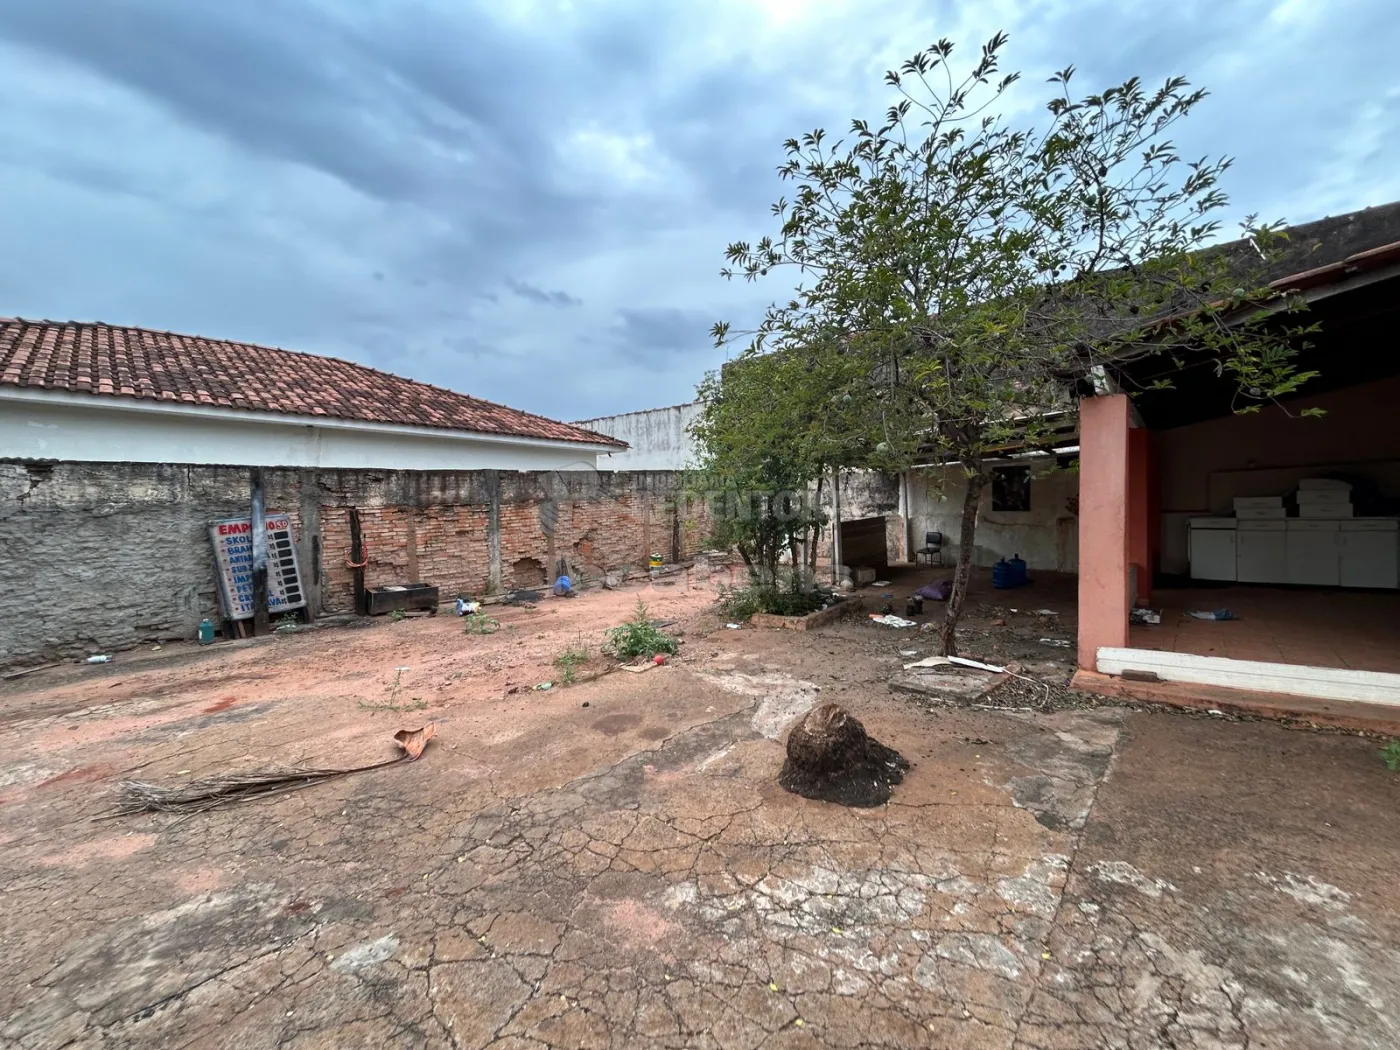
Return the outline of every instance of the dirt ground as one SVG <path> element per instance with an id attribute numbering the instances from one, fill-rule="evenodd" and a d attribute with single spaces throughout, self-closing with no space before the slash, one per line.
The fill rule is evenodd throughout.
<path id="1" fill-rule="evenodd" d="M 1400 1029 L 1400 776 L 1386 772 L 1371 739 L 1104 706 L 1031 713 L 942 706 L 889 690 L 906 652 L 930 653 L 927 637 L 854 619 L 811 633 L 727 629 L 712 609 L 713 590 L 683 579 L 496 611 L 502 630 L 470 636 L 452 615 L 122 656 L 109 666 L 61 668 L 0 684 L 0 860 L 4 879 L 0 1045 L 26 1048 L 261 1047 L 610 1048 L 958 1047 L 963 1048 L 1391 1048 Z M 839 701 L 915 765 L 887 807 L 854 811 L 793 796 L 776 787 L 784 729 L 815 702 Z M 165 784 L 271 764 L 350 765 L 391 757 L 393 731 L 432 720 L 438 735 L 422 758 L 269 799 L 188 816 L 149 815 L 94 822 L 123 778 Z M 1004 598 L 981 592 L 969 619 L 968 650 L 988 658 L 1042 661 L 1046 678 L 1064 677 L 1070 657 L 1038 639 L 1073 636 L 1071 594 L 1052 577 Z M 561 677 L 552 660 L 572 644 L 596 647 L 639 597 L 685 632 L 680 658 L 665 667 L 539 691 L 533 685 Z"/>

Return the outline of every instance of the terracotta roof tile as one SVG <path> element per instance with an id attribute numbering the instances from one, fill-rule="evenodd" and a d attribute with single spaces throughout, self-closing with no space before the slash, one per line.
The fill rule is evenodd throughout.
<path id="1" fill-rule="evenodd" d="M 0 318 L 0 384 L 153 401 L 172 401 L 230 409 L 329 417 L 347 420 L 626 447 L 616 439 L 578 427 L 343 360 L 252 344 L 83 322 L 63 322 Z"/>

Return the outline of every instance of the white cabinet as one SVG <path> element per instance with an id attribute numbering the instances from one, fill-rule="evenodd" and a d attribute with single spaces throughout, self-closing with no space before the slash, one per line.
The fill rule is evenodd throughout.
<path id="1" fill-rule="evenodd" d="M 1325 585 L 1336 586 L 1340 584 L 1339 523 L 1335 520 L 1290 519 L 1287 523 L 1286 540 L 1287 582 L 1291 584 Z"/>
<path id="2" fill-rule="evenodd" d="M 1286 522 L 1282 520 L 1239 520 L 1237 530 L 1237 579 L 1241 582 L 1268 583 L 1287 583 L 1287 545 Z"/>
<path id="3" fill-rule="evenodd" d="M 1192 519 L 1190 530 L 1190 561 L 1192 577 L 1199 580 L 1233 581 L 1237 576 L 1236 532 L 1234 519 Z"/>
<path id="4" fill-rule="evenodd" d="M 1397 588 L 1400 584 L 1400 520 L 1376 518 L 1341 521 L 1338 535 L 1339 577 L 1341 586 L 1380 588 Z"/>
<path id="5" fill-rule="evenodd" d="M 1400 588 L 1400 518 L 1311 519 L 1307 518 L 1270 519 L 1189 518 L 1189 552 L 1192 577 L 1203 580 L 1367 588 Z"/>

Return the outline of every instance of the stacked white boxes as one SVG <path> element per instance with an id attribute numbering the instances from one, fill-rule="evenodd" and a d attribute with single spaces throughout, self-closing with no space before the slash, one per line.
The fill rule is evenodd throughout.
<path id="1" fill-rule="evenodd" d="M 1341 519 L 1354 517 L 1354 509 L 1351 500 L 1351 485 L 1345 482 L 1332 479 L 1301 479 L 1295 497 L 1299 518 L 1324 519 Z"/>
<path id="2" fill-rule="evenodd" d="M 1283 496 L 1257 496 L 1253 497 L 1234 497 L 1233 508 L 1237 519 L 1281 519 L 1287 516 Z"/>

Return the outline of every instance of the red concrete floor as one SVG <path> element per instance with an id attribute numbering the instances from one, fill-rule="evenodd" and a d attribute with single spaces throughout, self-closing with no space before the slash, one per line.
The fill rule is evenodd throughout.
<path id="1" fill-rule="evenodd" d="M 1130 647 L 1248 660 L 1400 673 L 1400 592 L 1363 592 L 1351 590 L 1239 585 L 1215 588 L 1154 591 L 1152 605 L 1162 612 L 1162 624 L 1131 627 Z M 1232 621 L 1202 621 L 1187 616 L 1189 610 L 1216 610 L 1224 607 L 1240 618 Z"/>

